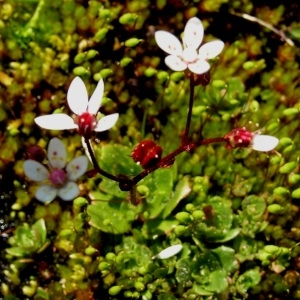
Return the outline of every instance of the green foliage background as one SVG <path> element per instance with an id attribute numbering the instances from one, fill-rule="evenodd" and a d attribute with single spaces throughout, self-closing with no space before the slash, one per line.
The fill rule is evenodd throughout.
<path id="1" fill-rule="evenodd" d="M 222 0 L 182 1 L 178 0 L 136 1 L 76 1 L 70 0 L 10 1 L 0 2 L 0 181 L 1 261 L 0 284 L 4 299 L 243 299 L 300 299 L 299 268 L 300 237 L 299 204 L 300 194 L 299 149 L 299 52 L 300 26 L 298 1 L 250 1 Z M 80 137 L 74 132 L 45 131 L 35 125 L 34 117 L 59 111 L 70 113 L 66 103 L 66 93 L 73 76 L 81 76 L 91 94 L 101 76 L 105 83 L 105 96 L 101 110 L 104 114 L 119 112 L 121 117 L 113 129 L 95 136 L 94 144 L 101 167 L 115 174 L 137 175 L 142 169 L 131 161 L 131 151 L 141 139 L 150 138 L 157 141 L 163 148 L 165 155 L 178 147 L 185 124 L 189 94 L 189 82 L 182 72 L 171 72 L 164 63 L 165 53 L 155 44 L 154 31 L 163 29 L 180 36 L 188 19 L 194 16 L 199 17 L 205 26 L 205 41 L 220 39 L 226 44 L 222 53 L 212 64 L 210 85 L 196 88 L 191 132 L 194 140 L 223 136 L 233 128 L 245 126 L 253 131 L 260 129 L 281 139 L 275 153 L 260 153 L 247 149 L 228 150 L 221 144 L 203 146 L 190 153 L 179 155 L 173 167 L 156 171 L 140 182 L 137 188 L 137 205 L 130 204 L 127 193 L 119 191 L 118 185 L 104 178 L 83 178 L 80 184 L 82 195 L 70 204 L 58 200 L 46 206 L 34 200 L 34 187 L 25 178 L 22 166 L 28 146 L 37 144 L 44 147 L 53 136 L 61 137 L 67 146 L 70 158 L 82 152 Z M 183 243 L 183 251 L 167 260 L 157 260 L 154 256 L 169 245 Z M 261 19 L 265 24 L 245 19 L 243 13 Z M 265 25 L 279 29 L 277 34 Z"/>

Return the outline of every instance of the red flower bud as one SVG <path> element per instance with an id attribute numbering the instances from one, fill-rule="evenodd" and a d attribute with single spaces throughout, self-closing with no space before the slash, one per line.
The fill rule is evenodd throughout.
<path id="1" fill-rule="evenodd" d="M 45 158 L 46 158 L 46 154 L 45 150 L 41 147 L 37 145 L 33 145 L 33 146 L 28 147 L 27 152 L 28 159 L 31 159 L 42 163 Z"/>
<path id="2" fill-rule="evenodd" d="M 224 136 L 224 138 L 226 141 L 226 147 L 230 149 L 232 148 L 243 147 L 248 147 L 251 145 L 253 137 L 253 133 L 249 131 L 244 128 L 238 128 L 234 129 L 230 132 Z"/>
<path id="3" fill-rule="evenodd" d="M 132 152 L 132 157 L 134 161 L 138 164 L 139 164 L 145 169 L 155 166 L 161 159 L 162 153 L 162 148 L 153 141 L 151 140 L 144 140 L 137 145 Z"/>

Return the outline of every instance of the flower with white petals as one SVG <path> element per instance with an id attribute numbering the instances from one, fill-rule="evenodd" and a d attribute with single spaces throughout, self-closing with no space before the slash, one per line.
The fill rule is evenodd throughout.
<path id="1" fill-rule="evenodd" d="M 78 116 L 74 119 L 66 114 L 62 113 L 40 116 L 35 118 L 35 122 L 41 127 L 47 129 L 54 130 L 77 129 L 80 134 L 86 138 L 90 138 L 93 131 L 100 132 L 107 130 L 114 126 L 119 116 L 118 112 L 104 117 L 97 121 L 96 116 L 100 108 L 104 90 L 104 83 L 102 79 L 100 79 L 90 99 L 88 99 L 88 94 L 84 83 L 80 77 L 75 77 L 71 83 L 67 95 L 68 104 L 73 113 Z"/>
<path id="2" fill-rule="evenodd" d="M 197 17 L 193 17 L 186 24 L 183 35 L 183 46 L 177 37 L 170 33 L 162 30 L 155 32 L 155 39 L 159 47 L 167 53 L 170 54 L 165 58 L 165 62 L 168 67 L 174 71 L 182 71 L 187 68 L 192 72 L 196 74 L 202 74 L 206 72 L 211 68 L 207 60 L 211 59 L 219 55 L 223 49 L 224 43 L 219 40 L 213 41 L 206 43 L 199 48 L 200 45 L 203 39 L 204 31 L 203 25 Z"/>
<path id="3" fill-rule="evenodd" d="M 171 257 L 177 254 L 181 251 L 183 247 L 182 244 L 175 244 L 163 250 L 156 255 L 151 258 L 154 259 L 156 258 L 159 259 L 166 259 Z"/>
<path id="4" fill-rule="evenodd" d="M 276 137 L 268 135 L 262 135 L 258 132 L 254 132 L 254 133 L 249 131 L 245 128 L 236 128 L 224 136 L 224 140 L 226 141 L 226 147 L 230 149 L 232 148 L 245 147 L 249 147 L 257 151 L 260 151 L 265 152 L 273 150 L 278 145 L 279 141 Z"/>
<path id="5" fill-rule="evenodd" d="M 35 195 L 38 200 L 44 203 L 48 203 L 54 200 L 56 196 L 57 196 L 63 200 L 68 201 L 72 200 L 79 195 L 79 188 L 75 181 L 86 172 L 88 165 L 88 160 L 86 156 L 80 156 L 72 160 L 67 165 L 66 162 L 67 154 L 65 146 L 59 138 L 52 138 L 49 143 L 47 153 L 48 162 L 47 168 L 38 161 L 30 159 L 24 162 L 24 172 L 26 176 L 40 185 L 36 191 Z"/>

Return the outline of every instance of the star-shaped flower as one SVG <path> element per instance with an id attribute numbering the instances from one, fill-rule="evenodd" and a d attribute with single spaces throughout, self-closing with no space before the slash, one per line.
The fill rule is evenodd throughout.
<path id="1" fill-rule="evenodd" d="M 251 132 L 249 131 L 245 128 L 236 128 L 224 136 L 224 140 L 226 141 L 226 147 L 230 149 L 232 148 L 245 147 L 249 147 L 257 151 L 267 152 L 272 150 L 278 145 L 279 141 L 276 137 L 268 135 L 262 135 L 258 132 Z"/>
<path id="2" fill-rule="evenodd" d="M 80 134 L 86 138 L 90 138 L 93 131 L 99 132 L 107 130 L 114 126 L 119 116 L 118 112 L 104 117 L 97 121 L 96 116 L 101 105 L 101 102 L 104 90 L 104 83 L 102 79 L 100 79 L 90 99 L 88 99 L 88 94 L 84 83 L 80 77 L 75 77 L 71 83 L 67 95 L 68 105 L 75 115 L 77 115 L 75 119 L 74 119 L 66 114 L 62 113 L 40 116 L 35 118 L 35 122 L 41 127 L 47 129 L 54 130 L 77 129 Z"/>
<path id="3" fill-rule="evenodd" d="M 54 200 L 56 196 L 57 196 L 63 200 L 68 201 L 72 200 L 79 195 L 79 187 L 74 181 L 84 174 L 86 172 L 88 165 L 88 160 L 86 156 L 80 156 L 72 160 L 66 165 L 67 152 L 65 147 L 61 140 L 57 138 L 52 138 L 49 143 L 47 153 L 48 162 L 47 168 L 38 161 L 30 159 L 25 161 L 23 167 L 26 176 L 40 185 L 36 191 L 35 195 L 38 200 L 44 203 L 48 203 Z"/>
<path id="4" fill-rule="evenodd" d="M 155 32 L 155 39 L 159 47 L 167 53 L 170 54 L 165 58 L 165 62 L 168 67 L 174 71 L 182 71 L 187 68 L 192 72 L 196 74 L 202 74 L 206 72 L 211 68 L 207 60 L 214 58 L 223 50 L 224 44 L 222 41 L 218 40 L 209 42 L 199 47 L 203 39 L 204 31 L 202 23 L 197 17 L 193 17 L 186 24 L 183 35 L 183 46 L 177 37 L 170 33 L 162 30 Z"/>

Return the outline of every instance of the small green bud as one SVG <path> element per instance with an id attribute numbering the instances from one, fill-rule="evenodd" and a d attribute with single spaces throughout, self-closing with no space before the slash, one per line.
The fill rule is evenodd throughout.
<path id="1" fill-rule="evenodd" d="M 264 247 L 264 251 L 271 254 L 276 254 L 279 250 L 280 248 L 278 246 L 272 245 L 268 245 Z"/>
<path id="2" fill-rule="evenodd" d="M 290 173 L 297 167 L 298 163 L 296 162 L 289 162 L 285 164 L 279 168 L 279 173 L 283 174 L 287 174 Z"/>
<path id="3" fill-rule="evenodd" d="M 98 252 L 98 250 L 91 246 L 88 246 L 85 250 L 85 254 L 89 256 L 93 255 Z"/>
<path id="4" fill-rule="evenodd" d="M 180 236 L 186 232 L 186 226 L 181 225 L 177 225 L 174 230 L 175 234 L 178 236 Z"/>
<path id="5" fill-rule="evenodd" d="M 277 156 L 273 155 L 270 159 L 270 164 L 273 165 L 277 165 L 281 163 L 282 159 L 282 158 L 281 156 Z"/>
<path id="6" fill-rule="evenodd" d="M 125 67 L 130 63 L 132 62 L 132 58 L 128 57 L 123 57 L 125 58 L 122 58 L 120 62 L 120 66 L 124 68 Z"/>
<path id="7" fill-rule="evenodd" d="M 299 112 L 300 111 L 296 108 L 288 108 L 284 110 L 283 111 L 283 115 L 286 116 L 294 116 L 298 114 Z"/>
<path id="8" fill-rule="evenodd" d="M 180 212 L 176 214 L 175 217 L 177 220 L 184 224 L 188 224 L 192 221 L 191 216 L 188 212 Z"/>
<path id="9" fill-rule="evenodd" d="M 98 267 L 99 270 L 101 271 L 105 271 L 110 269 L 110 264 L 106 262 L 101 262 Z"/>
<path id="10" fill-rule="evenodd" d="M 88 75 L 89 73 L 89 71 L 85 68 L 81 66 L 77 66 L 79 67 L 75 67 L 73 70 L 74 75 L 81 76 Z"/>
<path id="11" fill-rule="evenodd" d="M 83 197 L 76 197 L 78 198 L 74 199 L 73 204 L 75 206 L 80 207 L 80 208 L 85 206 L 88 205 L 88 201 Z"/>
<path id="12" fill-rule="evenodd" d="M 208 110 L 209 107 L 208 106 L 200 105 L 198 106 L 196 106 L 194 107 L 192 112 L 193 116 L 201 116 L 202 113 Z"/>
<path id="13" fill-rule="evenodd" d="M 59 232 L 59 236 L 65 238 L 63 237 L 67 237 L 73 234 L 73 230 L 71 229 L 63 229 Z"/>
<path id="14" fill-rule="evenodd" d="M 141 266 L 140 268 L 139 266 L 138 272 L 139 274 L 144 275 L 147 273 L 147 268 L 145 266 Z"/>
<path id="15" fill-rule="evenodd" d="M 113 296 L 118 295 L 121 291 L 121 286 L 114 286 L 110 288 L 108 292 L 109 294 L 109 295 Z"/>
<path id="16" fill-rule="evenodd" d="M 227 87 L 227 85 L 225 81 L 221 80 L 213 80 L 211 84 L 212 84 L 212 86 L 218 89 L 226 89 Z"/>
<path id="17" fill-rule="evenodd" d="M 285 156 L 289 154 L 294 148 L 294 145 L 290 145 L 288 146 L 282 151 L 282 155 Z"/>
<path id="18" fill-rule="evenodd" d="M 170 76 L 170 80 L 175 81 L 173 82 L 177 82 L 180 81 L 183 77 L 184 73 L 183 72 L 179 72 L 180 71 L 176 72 L 173 72 Z"/>
<path id="19" fill-rule="evenodd" d="M 135 38 L 131 38 L 127 40 L 126 40 L 124 44 L 125 44 L 126 47 L 134 47 L 138 45 L 142 40 L 142 39 Z"/>
<path id="20" fill-rule="evenodd" d="M 17 203 L 15 203 L 11 206 L 12 210 L 21 210 L 22 208 L 21 204 Z"/>
<path id="21" fill-rule="evenodd" d="M 111 13 L 110 9 L 108 9 L 100 8 L 99 11 L 99 17 L 102 18 L 109 18 L 111 14 Z"/>
<path id="22" fill-rule="evenodd" d="M 288 176 L 288 182 L 290 185 L 294 185 L 300 182 L 300 174 L 290 173 Z"/>
<path id="23" fill-rule="evenodd" d="M 111 261 L 111 262 L 115 261 L 116 257 L 116 255 L 114 253 L 110 252 L 108 253 L 107 253 L 105 257 L 107 261 Z"/>
<path id="24" fill-rule="evenodd" d="M 137 291 L 143 291 L 145 289 L 145 285 L 141 282 L 136 281 L 134 284 L 134 286 Z"/>
<path id="25" fill-rule="evenodd" d="M 192 216 L 194 220 L 202 220 L 204 217 L 204 212 L 200 210 L 195 210 L 194 212 L 193 210 Z"/>
<path id="26" fill-rule="evenodd" d="M 101 75 L 103 79 L 104 79 L 110 76 L 113 72 L 111 69 L 107 68 L 103 69 L 100 71 L 100 73 Z"/>
<path id="27" fill-rule="evenodd" d="M 248 61 L 243 64 L 243 69 L 247 71 L 254 69 L 255 69 L 255 62 L 251 61 Z"/>
<path id="28" fill-rule="evenodd" d="M 287 137 L 284 137 L 280 139 L 279 143 L 282 147 L 286 147 L 292 144 L 293 144 L 293 140 L 291 138 Z"/>
<path id="29" fill-rule="evenodd" d="M 93 79 L 98 82 L 102 77 L 103 76 L 99 73 L 95 73 L 93 76 Z M 102 104 L 103 106 L 103 101 Z"/>
<path id="30" fill-rule="evenodd" d="M 134 24 L 138 16 L 136 14 L 130 13 L 126 13 L 124 14 L 119 18 L 119 22 L 123 25 Z"/>
<path id="31" fill-rule="evenodd" d="M 74 61 L 75 64 L 82 64 L 86 59 L 86 52 L 82 53 L 80 53 L 75 56 Z"/>
<path id="32" fill-rule="evenodd" d="M 105 38 L 108 31 L 108 28 L 102 28 L 100 29 L 96 32 L 96 33 L 94 37 L 94 41 L 98 43 Z"/>
<path id="33" fill-rule="evenodd" d="M 87 59 L 92 59 L 100 53 L 96 50 L 92 49 L 88 51 L 87 54 Z"/>
<path id="34" fill-rule="evenodd" d="M 139 185 L 138 187 L 137 185 L 137 191 L 140 195 L 142 197 L 147 197 L 149 194 L 149 188 L 147 186 L 143 185 Z"/>
<path id="35" fill-rule="evenodd" d="M 276 187 L 273 192 L 274 195 L 283 196 L 285 196 L 289 194 L 289 190 L 287 188 L 281 187 Z"/>
<path id="36" fill-rule="evenodd" d="M 163 82 L 169 79 L 169 75 L 168 72 L 164 71 L 159 71 L 157 74 L 157 79 L 162 82 Z"/>
<path id="37" fill-rule="evenodd" d="M 9 135 L 15 137 L 13 136 L 17 136 L 20 132 L 17 128 L 13 128 L 9 130 Z"/>
<path id="38" fill-rule="evenodd" d="M 188 203 L 185 207 L 185 209 L 189 212 L 193 212 L 195 209 L 194 205 L 192 203 Z"/>
<path id="39" fill-rule="evenodd" d="M 250 109 L 252 112 L 256 112 L 259 111 L 259 105 L 258 101 L 254 100 L 252 101 L 251 101 L 250 105 Z"/>
<path id="40" fill-rule="evenodd" d="M 144 72 L 144 74 L 146 77 L 150 77 L 154 76 L 157 72 L 157 70 L 151 67 L 147 68 Z"/>
<path id="41" fill-rule="evenodd" d="M 294 190 L 291 195 L 292 197 L 293 198 L 300 199 L 300 188 L 297 188 L 299 189 Z"/>
<path id="42" fill-rule="evenodd" d="M 266 131 L 268 132 L 272 132 L 279 129 L 280 122 L 278 121 L 276 121 L 271 123 L 266 127 Z"/>
<path id="43" fill-rule="evenodd" d="M 130 291 L 125 291 L 124 293 L 124 297 L 127 298 L 133 298 L 132 295 L 133 293 Z"/>
<path id="44" fill-rule="evenodd" d="M 273 214 L 277 214 L 281 213 L 284 209 L 281 205 L 277 204 L 272 204 L 267 207 L 268 212 L 269 212 Z"/>

